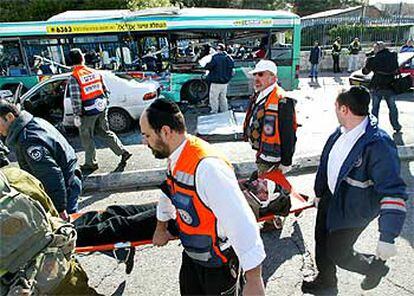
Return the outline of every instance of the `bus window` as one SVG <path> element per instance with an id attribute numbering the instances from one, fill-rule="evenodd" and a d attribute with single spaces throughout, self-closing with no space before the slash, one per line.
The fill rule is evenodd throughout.
<path id="1" fill-rule="evenodd" d="M 71 48 L 80 48 L 85 55 L 85 61 L 87 65 L 97 69 L 102 69 L 117 70 L 121 67 L 122 63 L 121 54 L 120 43 L 117 35 L 103 35 L 101 36 L 81 36 L 73 38 L 73 44 L 69 48 L 65 49 L 65 54 L 67 54 Z"/>
<path id="2" fill-rule="evenodd" d="M 53 74 L 60 73 L 59 69 L 58 64 L 64 64 L 65 62 L 62 46 L 59 44 L 57 39 L 30 39 L 22 41 L 22 43 L 25 48 L 26 53 L 28 57 L 33 57 L 28 59 L 29 66 L 35 74 L 40 75 L 48 75 Z"/>
<path id="3" fill-rule="evenodd" d="M 271 50 L 270 59 L 275 61 L 277 65 L 284 66 L 291 66 L 293 57 L 293 30 L 286 30 L 284 31 L 272 32 L 271 39 Z"/>
<path id="4" fill-rule="evenodd" d="M 199 64 L 200 59 L 213 52 L 216 46 L 221 40 L 222 36 L 216 33 L 209 31 L 194 31 L 190 32 L 184 31 L 186 32 L 179 32 L 172 34 L 170 38 L 171 46 L 171 51 L 172 69 L 177 72 L 196 72 L 200 71 L 202 67 Z"/>
<path id="5" fill-rule="evenodd" d="M 24 64 L 21 51 L 20 50 L 20 45 L 18 40 L 9 41 L 7 40 L 2 40 L 0 43 L 0 76 L 24 76 L 29 74 Z"/>
<path id="6" fill-rule="evenodd" d="M 234 31 L 228 32 L 227 43 L 227 51 L 233 58 L 235 62 L 236 66 L 241 65 L 247 65 L 252 63 L 252 61 L 259 59 L 263 59 L 268 57 L 268 41 L 269 31 L 237 30 L 239 31 Z"/>
<path id="7" fill-rule="evenodd" d="M 139 56 L 138 58 L 141 69 L 145 71 L 157 72 L 161 72 L 167 70 L 169 66 L 169 56 L 170 58 L 169 49 L 169 45 L 167 37 L 163 35 L 152 35 L 148 36 L 142 36 L 138 39 L 139 49 Z"/>

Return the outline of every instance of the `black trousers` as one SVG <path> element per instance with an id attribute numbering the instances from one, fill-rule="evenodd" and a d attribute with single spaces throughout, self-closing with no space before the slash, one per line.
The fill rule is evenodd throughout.
<path id="1" fill-rule="evenodd" d="M 86 246 L 129 241 L 151 240 L 153 236 L 157 223 L 156 214 L 156 203 L 152 203 L 141 205 L 123 205 L 111 206 L 102 212 L 91 211 L 84 214 L 73 222 L 77 231 L 77 246 Z M 168 230 L 174 235 L 178 234 L 175 221 L 171 220 L 168 225 Z"/>
<path id="2" fill-rule="evenodd" d="M 180 295 L 231 295 L 233 296 L 240 295 L 240 289 L 241 273 L 239 269 L 238 263 L 237 259 L 234 259 L 222 267 L 216 268 L 211 268 L 205 267 L 195 262 L 183 250 L 182 257 L 182 263 L 179 276 L 180 288 Z"/>
<path id="3" fill-rule="evenodd" d="M 321 198 L 318 208 L 315 233 L 316 249 L 316 264 L 319 271 L 319 275 L 326 280 L 336 280 L 336 265 L 344 269 L 366 275 L 370 273 L 370 268 L 374 258 L 374 255 L 361 254 L 355 251 L 353 247 L 364 228 L 354 228 L 338 230 L 339 231 L 328 232 L 326 225 L 327 211 L 331 196 L 330 194 Z"/>
<path id="4" fill-rule="evenodd" d="M 333 71 L 334 73 L 341 72 L 340 68 L 339 63 L 340 58 L 339 55 L 334 55 L 332 56 L 333 58 Z"/>

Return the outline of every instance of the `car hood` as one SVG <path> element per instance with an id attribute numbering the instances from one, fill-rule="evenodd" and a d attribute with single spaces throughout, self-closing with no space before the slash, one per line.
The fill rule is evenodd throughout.
<path id="1" fill-rule="evenodd" d="M 403 53 L 399 53 L 398 56 L 398 62 L 400 67 L 407 63 L 409 61 L 414 58 L 414 52 L 405 52 Z"/>
<path id="2" fill-rule="evenodd" d="M 414 58 L 414 52 L 406 52 L 404 53 L 399 53 L 398 56 L 398 61 L 399 67 L 401 67 L 412 59 Z M 350 75 L 350 78 L 358 78 L 367 80 L 371 80 L 373 76 L 373 72 L 368 73 L 370 74 L 365 75 L 362 73 L 362 69 L 355 71 Z"/>
<path id="3" fill-rule="evenodd" d="M 114 91 L 115 89 L 119 92 L 127 92 L 133 89 L 140 93 L 154 92 L 161 86 L 157 81 L 151 80 L 146 81 L 142 82 L 139 82 L 133 79 L 129 80 L 117 76 L 109 71 L 98 71 L 102 74 L 105 83 L 110 91 Z"/>

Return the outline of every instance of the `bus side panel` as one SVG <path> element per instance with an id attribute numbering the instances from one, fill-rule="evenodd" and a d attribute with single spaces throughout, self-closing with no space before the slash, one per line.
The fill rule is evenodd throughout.
<path id="1" fill-rule="evenodd" d="M 0 77 L 0 88 L 1 90 L 5 89 L 9 89 L 13 90 L 20 84 L 18 83 L 23 83 L 25 89 L 28 90 L 38 83 L 39 81 L 39 77 L 37 76 L 23 76 L 19 77 Z"/>

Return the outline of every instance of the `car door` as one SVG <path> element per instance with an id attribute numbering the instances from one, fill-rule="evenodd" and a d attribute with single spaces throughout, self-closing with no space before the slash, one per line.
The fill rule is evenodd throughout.
<path id="1" fill-rule="evenodd" d="M 52 78 L 40 83 L 34 87 L 21 97 L 21 102 L 22 108 L 33 114 L 35 116 L 40 117 L 45 119 L 53 124 L 57 123 L 56 120 L 62 121 L 63 114 L 57 117 L 55 111 L 63 108 L 63 100 L 64 92 L 63 90 L 66 85 L 67 77 L 55 77 L 57 78 Z"/>
<path id="2" fill-rule="evenodd" d="M 74 117 L 72 104 L 70 95 L 69 90 L 69 83 L 66 84 L 64 99 L 63 103 L 64 107 L 63 124 L 63 126 L 68 127 L 73 127 L 74 125 Z"/>

